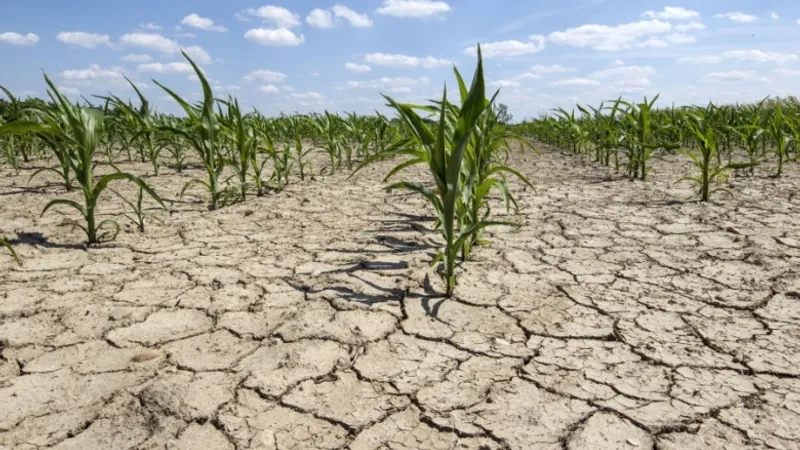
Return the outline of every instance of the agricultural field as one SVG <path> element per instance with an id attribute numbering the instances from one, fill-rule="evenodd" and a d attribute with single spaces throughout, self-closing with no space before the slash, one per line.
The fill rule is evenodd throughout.
<path id="1" fill-rule="evenodd" d="M 753 105 L 660 108 L 656 98 L 558 110 L 538 119 L 508 125 L 485 82 L 480 50 L 474 74 L 454 72 L 459 95 L 415 106 L 385 97 L 393 116 L 319 114 L 270 117 L 241 109 L 235 97 L 217 97 L 202 71 L 188 55 L 204 95 L 193 103 L 158 84 L 186 113 L 174 117 L 155 112 L 133 82 L 134 101 L 112 96 L 72 103 L 48 77 L 48 100 L 20 100 L 7 90 L 2 104 L 0 192 L 0 448 L 355 449 L 790 449 L 800 447 L 800 175 L 797 163 L 800 105 L 793 99 L 768 99 Z"/>

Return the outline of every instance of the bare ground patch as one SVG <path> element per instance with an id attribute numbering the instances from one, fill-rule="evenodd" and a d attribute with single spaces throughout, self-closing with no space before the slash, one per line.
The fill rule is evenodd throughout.
<path id="1" fill-rule="evenodd" d="M 547 149 L 539 156 L 516 156 L 516 165 L 537 184 L 538 193 L 517 189 L 523 227 L 491 230 L 490 245 L 476 249 L 473 260 L 463 264 L 455 299 L 444 300 L 432 294 L 440 284 L 427 264 L 439 241 L 427 205 L 412 195 L 384 192 L 379 181 L 387 166 L 369 167 L 349 181 L 345 174 L 293 183 L 286 191 L 209 213 L 195 196 L 176 200 L 182 184 L 193 174 L 166 173 L 148 180 L 170 203 L 172 212 L 152 211 L 163 223 L 151 222 L 143 235 L 127 225 L 118 240 L 85 250 L 79 232 L 64 225 L 72 216 L 56 213 L 38 216 L 46 201 L 64 195 L 62 186 L 42 176 L 26 186 L 33 168 L 0 176 L 0 224 L 25 263 L 21 268 L 0 254 L 0 447 L 16 448 L 403 449 L 691 449 L 800 448 L 800 174 L 795 166 L 781 179 L 762 177 L 734 179 L 735 200 L 722 196 L 706 206 L 682 201 L 692 192 L 674 183 L 688 166 L 671 157 L 657 163 L 653 179 L 645 183 L 622 180 L 584 162 Z M 123 203 L 109 195 L 101 205 L 101 215 L 120 218 Z M 126 169 L 145 174 L 146 165 L 129 165 Z"/>

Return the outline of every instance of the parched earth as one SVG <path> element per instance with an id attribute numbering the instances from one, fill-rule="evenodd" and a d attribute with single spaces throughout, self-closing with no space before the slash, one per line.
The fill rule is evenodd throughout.
<path id="1" fill-rule="evenodd" d="M 413 194 L 384 192 L 380 181 L 389 164 L 370 167 L 348 181 L 346 174 L 293 183 L 288 190 L 209 213 L 196 197 L 169 203 L 171 212 L 152 211 L 163 223 L 152 221 L 143 235 L 127 225 L 117 240 L 85 250 L 80 232 L 63 225 L 74 213 L 64 210 L 38 217 L 43 205 L 64 193 L 54 179 L 37 178 L 26 188 L 33 166 L 15 176 L 5 167 L 0 182 L 0 225 L 25 261 L 20 268 L 0 251 L 0 448 L 19 449 L 483 449 L 800 449 L 800 171 L 793 165 L 783 179 L 741 177 L 733 181 L 734 200 L 721 193 L 714 204 L 683 202 L 692 191 L 675 183 L 688 167 L 672 158 L 656 162 L 652 181 L 629 182 L 581 160 L 547 149 L 539 155 L 515 156 L 515 163 L 538 185 L 536 194 L 514 184 L 522 211 L 520 228 L 497 228 L 459 271 L 460 283 L 453 300 L 435 296 L 441 285 L 428 263 L 440 242 L 427 206 Z M 175 200 L 183 182 L 202 171 L 180 175 L 165 169 L 165 174 L 147 179 L 166 198 Z M 101 207 L 122 221 L 123 203 L 109 193 Z M 144 174 L 147 165 L 122 166 Z"/>

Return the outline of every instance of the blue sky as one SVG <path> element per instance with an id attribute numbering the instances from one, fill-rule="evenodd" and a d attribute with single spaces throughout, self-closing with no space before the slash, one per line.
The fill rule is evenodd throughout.
<path id="1" fill-rule="evenodd" d="M 154 79 L 190 98 L 199 96 L 200 88 L 179 55 L 181 47 L 195 57 L 213 83 L 217 95 L 235 94 L 241 102 L 268 114 L 329 110 L 366 112 L 384 109 L 379 92 L 410 102 L 440 96 L 444 82 L 453 90 L 452 63 L 471 75 L 475 63 L 474 44 L 480 42 L 484 50 L 487 78 L 517 119 L 538 115 L 558 105 L 569 109 L 575 102 L 595 104 L 620 95 L 634 98 L 661 93 L 659 104 L 751 101 L 769 95 L 798 94 L 800 74 L 800 3 L 795 0 L 697 0 L 680 2 L 613 0 L 564 0 L 557 2 L 466 0 L 342 0 L 338 3 L 315 0 L 260 2 L 252 0 L 153 1 L 65 0 L 4 0 L 0 20 L 0 56 L 4 62 L 0 83 L 18 94 L 44 96 L 43 69 L 73 98 L 109 92 L 130 97 L 123 75 L 135 80 L 161 112 L 178 112 L 177 106 L 150 80 Z"/>

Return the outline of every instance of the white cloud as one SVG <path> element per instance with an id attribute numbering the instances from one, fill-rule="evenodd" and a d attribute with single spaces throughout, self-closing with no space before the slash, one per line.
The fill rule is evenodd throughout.
<path id="1" fill-rule="evenodd" d="M 362 88 L 385 89 L 389 89 L 401 87 L 412 87 L 422 84 L 424 85 L 429 83 L 430 79 L 426 77 L 421 77 L 417 79 L 408 77 L 384 77 L 366 81 L 347 81 L 347 87 L 352 88 Z"/>
<path id="2" fill-rule="evenodd" d="M 681 33 L 669 33 L 665 38 L 668 43 L 673 44 L 681 44 L 692 43 L 696 41 L 696 37 Z"/>
<path id="3" fill-rule="evenodd" d="M 713 72 L 706 75 L 705 80 L 715 82 L 767 82 L 770 80 L 765 77 L 763 77 L 754 71 L 742 71 L 732 70 L 734 71 L 722 72 Z"/>
<path id="4" fill-rule="evenodd" d="M 246 32 L 245 37 L 247 39 L 258 44 L 268 46 L 296 46 L 302 44 L 305 39 L 303 34 L 296 35 L 293 32 L 286 28 L 269 29 L 267 28 L 255 28 Z"/>
<path id="5" fill-rule="evenodd" d="M 332 13 L 329 11 L 317 8 L 311 11 L 305 19 L 308 24 L 314 27 L 323 29 L 334 28 Z"/>
<path id="6" fill-rule="evenodd" d="M 207 64 L 211 63 L 211 57 L 206 50 L 199 46 L 192 46 L 182 49 L 191 59 L 197 63 L 202 64 Z"/>
<path id="7" fill-rule="evenodd" d="M 574 68 L 557 65 L 534 65 L 528 70 L 532 73 L 546 74 L 561 73 L 574 72 L 575 70 Z"/>
<path id="8" fill-rule="evenodd" d="M 175 36 L 178 37 L 188 39 L 193 39 L 197 37 L 197 35 L 193 33 L 187 32 L 184 32 L 180 33 L 176 33 Z"/>
<path id="9" fill-rule="evenodd" d="M 794 69 L 779 68 L 774 70 L 774 72 L 779 75 L 783 76 L 792 77 L 800 77 L 800 70 Z"/>
<path id="10" fill-rule="evenodd" d="M 704 56 L 682 57 L 677 59 L 676 62 L 679 64 L 717 64 L 722 62 L 722 58 L 718 56 L 708 55 L 710 56 Z"/>
<path id="11" fill-rule="evenodd" d="M 220 91 L 231 92 L 240 91 L 241 87 L 237 85 L 215 85 L 211 88 L 215 91 Z"/>
<path id="12" fill-rule="evenodd" d="M 536 53 L 542 51 L 545 47 L 545 37 L 532 34 L 529 41 L 510 40 L 495 42 L 481 43 L 481 50 L 484 58 L 492 58 L 496 57 L 503 58 L 507 58 Z M 477 47 L 470 47 L 464 50 L 464 54 L 477 55 Z"/>
<path id="13" fill-rule="evenodd" d="M 766 52 L 758 50 L 735 50 L 723 53 L 725 58 L 735 59 L 742 62 L 774 63 L 779 64 L 783 64 L 798 60 L 798 55 L 789 53 L 770 52 Z"/>
<path id="14" fill-rule="evenodd" d="M 656 69 L 651 66 L 622 66 L 593 72 L 588 76 L 591 78 L 605 80 L 609 79 L 613 80 L 636 79 L 646 78 L 656 74 Z"/>
<path id="15" fill-rule="evenodd" d="M 373 23 L 366 14 L 360 14 L 352 10 L 345 6 L 336 4 L 333 8 L 333 13 L 336 17 L 340 17 L 350 23 L 351 26 L 358 28 L 372 27 Z"/>
<path id="16" fill-rule="evenodd" d="M 666 40 L 654 37 L 652 37 L 636 46 L 640 47 L 657 49 L 655 48 L 665 48 L 669 46 L 669 44 Z"/>
<path id="17" fill-rule="evenodd" d="M 780 16 L 775 12 L 771 12 L 770 15 L 770 17 L 774 20 L 780 20 Z"/>
<path id="18" fill-rule="evenodd" d="M 132 33 L 123 35 L 120 39 L 121 45 L 144 48 L 169 54 L 179 53 L 180 47 L 178 43 L 159 34 L 151 33 Z"/>
<path id="19" fill-rule="evenodd" d="M 76 96 L 80 95 L 81 91 L 78 89 L 73 87 L 63 86 L 57 86 L 58 91 L 59 90 L 61 94 L 69 96 Z"/>
<path id="20" fill-rule="evenodd" d="M 706 28 L 702 22 L 691 22 L 679 24 L 674 27 L 676 31 L 681 32 L 696 30 L 702 30 Z"/>
<path id="21" fill-rule="evenodd" d="M 252 8 L 248 9 L 236 16 L 240 18 L 245 17 L 248 15 L 262 20 L 262 21 L 274 24 L 277 28 L 290 28 L 298 26 L 301 24 L 298 15 L 285 8 L 271 5 L 266 5 L 256 9 Z"/>
<path id="22" fill-rule="evenodd" d="M 741 23 L 750 23 L 758 20 L 757 16 L 741 12 L 727 12 L 729 13 L 717 14 L 714 16 L 717 18 L 726 18 L 734 22 Z"/>
<path id="23" fill-rule="evenodd" d="M 146 30 L 157 31 L 162 29 L 162 27 L 156 24 L 152 23 L 140 23 L 139 27 Z"/>
<path id="24" fill-rule="evenodd" d="M 445 66 L 452 64 L 450 60 L 436 58 L 431 56 L 425 57 L 416 57 L 399 54 L 372 53 L 365 55 L 365 61 L 373 65 L 400 68 L 414 68 L 418 67 L 427 68 L 431 68 Z"/>
<path id="25" fill-rule="evenodd" d="M 181 24 L 191 27 L 207 31 L 222 32 L 226 32 L 228 31 L 226 27 L 220 25 L 216 25 L 212 19 L 202 17 L 194 13 L 182 18 Z"/>
<path id="26" fill-rule="evenodd" d="M 390 91 L 396 93 L 404 93 L 408 94 L 412 93 L 412 89 L 411 88 L 406 86 L 407 87 L 399 87 L 391 88 Z"/>
<path id="27" fill-rule="evenodd" d="M 370 72 L 371 70 L 370 66 L 353 63 L 349 62 L 345 64 L 345 68 L 350 71 L 352 72 L 361 73 Z"/>
<path id="28" fill-rule="evenodd" d="M 441 15 L 449 12 L 451 8 L 448 3 L 443 1 L 421 0 L 385 0 L 382 7 L 378 8 L 377 11 L 380 14 L 408 18 L 421 18 Z"/>
<path id="29" fill-rule="evenodd" d="M 600 81 L 584 78 L 571 78 L 573 79 L 568 79 L 550 82 L 547 86 L 554 87 L 583 87 L 596 86 L 600 85 Z"/>
<path id="30" fill-rule="evenodd" d="M 666 6 L 662 11 L 658 12 L 650 10 L 643 13 L 643 16 L 656 19 L 673 20 L 680 20 L 695 19 L 700 17 L 699 11 L 689 10 L 682 7 L 678 7 Z"/>
<path id="31" fill-rule="evenodd" d="M 543 78 L 543 75 L 538 73 L 525 73 L 516 77 L 518 79 L 539 79 Z"/>
<path id="32" fill-rule="evenodd" d="M 61 32 L 57 34 L 57 38 L 60 42 L 89 49 L 93 49 L 101 45 L 112 46 L 110 36 L 106 34 L 89 33 L 80 31 L 73 31 L 71 32 Z"/>
<path id="33" fill-rule="evenodd" d="M 0 34 L 0 42 L 6 43 L 14 45 L 32 45 L 36 44 L 39 40 L 39 36 L 33 33 L 28 33 L 24 35 L 18 33 L 12 32 L 4 32 Z"/>
<path id="34" fill-rule="evenodd" d="M 623 60 L 619 59 L 617 59 L 612 63 L 620 66 L 625 64 Z"/>
<path id="35" fill-rule="evenodd" d="M 615 26 L 592 24 L 583 25 L 578 27 L 551 33 L 548 37 L 550 41 L 561 44 L 581 48 L 590 48 L 600 51 L 612 51 L 630 48 L 639 40 L 669 32 L 672 28 L 670 23 L 658 20 L 651 20 L 628 23 Z"/>
<path id="36" fill-rule="evenodd" d="M 255 81 L 274 82 L 280 82 L 284 81 L 287 77 L 287 75 L 283 73 L 274 71 L 261 69 L 254 71 L 247 75 L 243 77 L 243 80 L 249 82 Z"/>
<path id="37" fill-rule="evenodd" d="M 519 87 L 520 83 L 516 81 L 510 80 L 498 80 L 488 83 L 492 86 L 502 88 L 506 88 Z"/>
<path id="38" fill-rule="evenodd" d="M 121 59 L 127 62 L 142 63 L 150 62 L 153 58 L 150 55 L 146 54 L 128 54 Z"/>
<path id="39" fill-rule="evenodd" d="M 123 78 L 123 69 L 119 67 L 113 67 L 109 69 L 105 69 L 96 64 L 92 64 L 87 69 L 69 70 L 65 70 L 60 73 L 61 78 L 68 81 L 99 81 L 118 80 Z"/>
<path id="40" fill-rule="evenodd" d="M 353 27 L 362 28 L 371 27 L 373 23 L 366 14 L 360 14 L 345 6 L 337 4 L 328 10 L 317 8 L 311 11 L 305 19 L 308 24 L 314 27 L 324 29 L 335 28 L 334 18 L 341 19 L 347 22 Z"/>
<path id="41" fill-rule="evenodd" d="M 270 94 L 275 94 L 279 92 L 279 90 L 276 86 L 272 85 L 265 85 L 259 87 L 258 90 L 263 93 Z"/>
<path id="42" fill-rule="evenodd" d="M 305 93 L 294 93 L 290 95 L 292 98 L 300 100 L 323 100 L 324 96 L 316 92 L 309 91 Z"/>
<path id="43" fill-rule="evenodd" d="M 158 62 L 154 63 L 141 64 L 136 68 L 141 72 L 170 73 L 193 73 L 193 68 L 188 62 L 183 62 L 161 63 Z"/>

